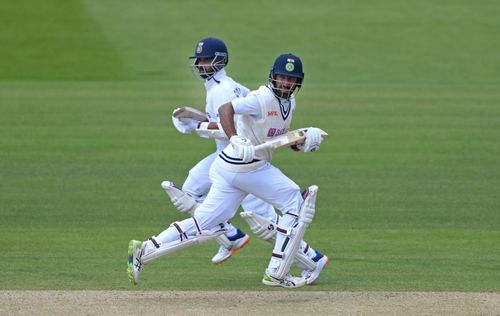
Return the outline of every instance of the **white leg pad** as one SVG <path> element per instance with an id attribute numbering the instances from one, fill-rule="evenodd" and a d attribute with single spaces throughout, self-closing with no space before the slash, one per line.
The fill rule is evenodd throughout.
<path id="1" fill-rule="evenodd" d="M 247 211 L 240 213 L 241 218 L 246 221 L 253 233 L 258 237 L 264 240 L 269 241 L 273 244 L 275 242 L 276 230 L 277 225 L 266 218 L 252 212 Z"/>
<path id="2" fill-rule="evenodd" d="M 271 259 L 277 269 L 274 276 L 280 279 L 284 278 L 289 271 L 295 257 L 299 249 L 301 241 L 302 241 L 309 224 L 311 223 L 315 213 L 315 208 L 318 186 L 312 184 L 308 189 L 298 217 L 298 224 L 291 227 L 287 230 L 281 230 L 278 227 L 278 232 L 286 235 L 287 237 L 283 245 L 284 249 L 281 253 L 273 253 L 273 258 Z"/>
<path id="3" fill-rule="evenodd" d="M 186 212 L 193 216 L 196 209 L 199 205 L 195 200 L 195 199 L 184 192 L 179 188 L 171 181 L 164 181 L 160 184 L 164 190 L 169 197 L 175 207 L 181 212 Z"/>
<path id="4" fill-rule="evenodd" d="M 258 237 L 264 240 L 269 242 L 274 245 L 276 238 L 276 230 L 277 224 L 260 215 L 256 214 L 252 212 L 247 211 L 240 213 L 241 218 L 245 220 L 254 234 Z M 306 254 L 299 250 L 298 249 L 295 259 L 299 264 L 302 269 L 314 270 L 316 266 L 315 262 L 310 259 Z"/>
<path id="5" fill-rule="evenodd" d="M 302 251 L 298 250 L 297 255 L 296 253 L 295 259 L 298 263 L 301 269 L 304 270 L 314 270 L 316 267 L 316 263 L 304 253 Z"/>
<path id="6" fill-rule="evenodd" d="M 162 244 L 160 245 L 155 242 L 155 244 L 157 247 L 147 253 L 142 255 L 141 260 L 144 265 L 145 265 L 159 258 L 173 253 L 177 251 L 190 246 L 196 244 L 204 243 L 214 239 L 227 231 L 216 228 L 214 231 L 204 230 L 200 232 L 194 236 L 188 236 L 183 228 L 179 222 L 174 222 L 171 226 L 177 225 L 176 229 L 181 230 L 179 239 L 171 242 Z"/>
<path id="7" fill-rule="evenodd" d="M 171 181 L 164 181 L 160 184 L 169 197 L 175 207 L 181 212 L 186 212 L 193 216 L 196 209 L 199 205 L 193 198 L 184 192 L 179 188 Z M 215 238 L 217 243 L 227 248 L 231 248 L 231 241 L 223 234 L 222 234 Z"/>

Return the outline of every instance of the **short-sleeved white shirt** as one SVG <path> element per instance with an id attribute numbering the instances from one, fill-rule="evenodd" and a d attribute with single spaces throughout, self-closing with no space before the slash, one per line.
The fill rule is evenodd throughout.
<path id="1" fill-rule="evenodd" d="M 289 100 L 283 100 L 276 98 L 271 89 L 267 86 L 262 86 L 257 90 L 250 92 L 246 97 L 233 100 L 232 103 L 237 119 L 236 129 L 238 135 L 248 138 L 254 146 L 261 144 L 275 137 L 287 133 L 290 127 L 295 106 L 295 99 L 293 95 Z M 234 170 L 238 169 L 245 170 L 249 170 L 249 166 L 245 166 L 235 158 L 237 157 L 233 151 L 232 146 L 227 146 L 222 153 L 225 163 L 231 165 L 229 169 Z M 255 152 L 255 160 L 266 161 L 271 162 L 273 149 L 266 149 Z"/>
<path id="2" fill-rule="evenodd" d="M 219 117 L 218 110 L 221 105 L 232 101 L 237 98 L 245 97 L 249 93 L 249 89 L 238 83 L 228 76 L 227 75 L 224 69 L 222 69 L 215 74 L 211 79 L 205 82 L 206 94 L 206 105 L 205 110 L 209 122 L 219 122 Z M 226 147 L 229 143 L 228 140 L 215 139 L 217 150 L 220 151 Z"/>

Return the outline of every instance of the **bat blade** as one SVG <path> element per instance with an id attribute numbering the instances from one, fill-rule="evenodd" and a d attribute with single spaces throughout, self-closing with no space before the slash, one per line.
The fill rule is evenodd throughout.
<path id="1" fill-rule="evenodd" d="M 206 114 L 197 109 L 188 106 L 184 106 L 175 110 L 173 113 L 173 116 L 180 119 L 181 118 L 186 118 L 193 119 L 199 121 L 207 121 Z"/>
<path id="2" fill-rule="evenodd" d="M 283 147 L 289 147 L 294 145 L 303 143 L 305 141 L 307 128 L 303 128 L 291 131 L 290 131 L 282 135 L 275 137 L 268 141 L 262 144 L 255 146 L 255 151 L 266 149 L 275 149 Z M 327 137 L 329 135 L 325 131 L 321 130 L 321 134 L 323 138 Z"/>

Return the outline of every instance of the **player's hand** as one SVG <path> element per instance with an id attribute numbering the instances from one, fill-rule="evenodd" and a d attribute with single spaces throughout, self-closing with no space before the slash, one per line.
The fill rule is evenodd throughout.
<path id="1" fill-rule="evenodd" d="M 255 153 L 255 151 L 254 147 L 248 138 L 242 137 L 235 135 L 230 138 L 230 142 L 237 156 L 242 159 L 242 161 L 246 163 L 252 161 L 254 157 Z"/>
<path id="2" fill-rule="evenodd" d="M 193 119 L 187 118 L 183 118 L 179 119 L 172 116 L 172 121 L 176 129 L 183 134 L 189 134 L 196 129 L 197 129 L 199 122 Z"/>
<path id="3" fill-rule="evenodd" d="M 322 142 L 321 130 L 317 128 L 311 127 L 307 129 L 305 143 L 304 141 L 303 150 L 305 152 L 310 152 L 319 150 L 321 142 Z"/>

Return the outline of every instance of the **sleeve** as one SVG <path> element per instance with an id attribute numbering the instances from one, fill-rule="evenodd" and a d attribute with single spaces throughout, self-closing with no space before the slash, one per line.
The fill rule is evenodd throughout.
<path id="1" fill-rule="evenodd" d="M 247 115 L 256 117 L 260 117 L 262 112 L 260 104 L 258 97 L 255 94 L 251 93 L 243 98 L 236 99 L 232 101 L 232 103 L 235 114 L 243 115 Z"/>
<path id="2" fill-rule="evenodd" d="M 250 91 L 247 87 L 240 85 L 240 88 L 242 92 L 242 97 L 246 97 L 250 92 Z"/>
<path id="3" fill-rule="evenodd" d="M 207 102 L 207 112 L 210 113 L 209 117 L 209 121 L 219 121 L 218 115 L 218 111 L 219 107 L 226 103 L 230 102 L 234 97 L 233 92 L 223 88 L 224 87 L 219 87 L 211 92 Z"/>
<path id="4" fill-rule="evenodd" d="M 216 111 L 221 105 L 222 105 L 226 103 L 231 102 L 235 97 L 233 92 L 228 90 L 229 89 L 218 89 L 212 94 L 213 100 L 212 98 L 212 103 Z"/>

